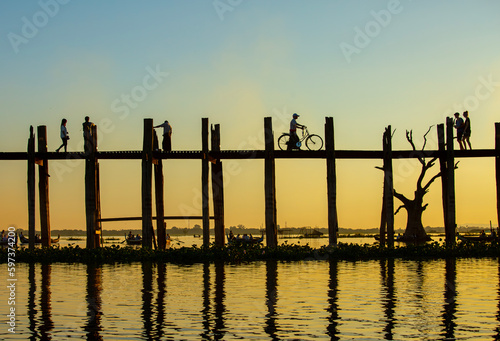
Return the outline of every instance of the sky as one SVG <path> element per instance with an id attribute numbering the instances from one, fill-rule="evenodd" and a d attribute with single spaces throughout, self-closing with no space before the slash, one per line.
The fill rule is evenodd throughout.
<path id="1" fill-rule="evenodd" d="M 172 145 L 174 150 L 201 150 L 201 119 L 208 116 L 210 124 L 221 124 L 221 149 L 263 149 L 263 117 L 272 117 L 275 138 L 287 130 L 292 113 L 300 113 L 299 123 L 307 125 L 310 132 L 324 136 L 325 116 L 334 117 L 336 149 L 343 150 L 381 150 L 383 130 L 390 124 L 394 130 L 393 149 L 410 150 L 404 131 L 412 129 L 417 148 L 421 148 L 425 132 L 430 128 L 426 149 L 436 149 L 436 127 L 455 112 L 469 110 L 472 130 L 471 142 L 474 149 L 494 149 L 494 122 L 499 122 L 500 92 L 499 1 L 418 1 L 195 0 L 191 1 L 85 0 L 0 1 L 0 113 L 3 123 L 0 127 L 0 151 L 25 151 L 30 126 L 47 125 L 49 150 L 53 151 L 61 144 L 59 129 L 62 118 L 68 119 L 69 151 L 83 150 L 82 123 L 87 114 L 98 127 L 99 151 L 141 150 L 143 118 L 152 118 L 157 125 L 168 119 L 173 128 Z M 279 226 L 327 227 L 326 165 L 324 160 L 281 160 L 276 160 L 277 214 Z M 381 208 L 383 173 L 374 167 L 383 165 L 381 160 L 337 160 L 339 226 L 346 228 L 378 228 Z M 225 194 L 225 227 L 242 224 L 250 228 L 264 225 L 264 160 L 224 160 Z M 461 159 L 456 174 L 457 225 L 497 224 L 493 158 Z M 84 161 L 62 160 L 49 162 L 51 229 L 85 229 L 84 184 Z M 100 160 L 102 218 L 141 215 L 141 161 Z M 165 215 L 201 215 L 201 162 L 197 160 L 165 160 Z M 0 161 L 0 226 L 27 228 L 26 161 Z M 420 171 L 417 160 L 393 160 L 395 190 L 411 197 Z M 436 181 L 426 197 L 429 206 L 423 216 L 424 226 L 443 226 L 440 180 Z M 104 229 L 140 228 L 140 222 L 104 223 Z M 168 226 L 191 227 L 201 221 L 168 221 Z M 406 212 L 396 214 L 396 228 L 405 228 Z M 437 165 L 428 175 L 439 172 Z"/>

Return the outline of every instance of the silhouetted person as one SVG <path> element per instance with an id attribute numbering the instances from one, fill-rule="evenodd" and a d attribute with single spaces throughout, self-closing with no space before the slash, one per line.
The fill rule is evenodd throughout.
<path id="1" fill-rule="evenodd" d="M 82 123 L 83 129 L 83 133 L 85 144 L 88 148 L 84 150 L 90 150 L 90 148 L 92 145 L 92 128 L 94 125 L 90 120 L 89 116 L 86 116 L 85 118 L 85 122 Z"/>
<path id="2" fill-rule="evenodd" d="M 164 123 L 154 127 L 155 128 L 163 127 L 163 140 L 162 145 L 163 151 L 170 151 L 172 150 L 171 146 L 171 142 L 172 128 L 168 121 L 166 120 L 165 119 Z"/>
<path id="3" fill-rule="evenodd" d="M 471 131 L 470 119 L 468 114 L 468 110 L 463 113 L 463 115 L 465 119 L 463 137 L 463 143 L 464 149 L 467 149 L 467 145 L 469 146 L 469 150 L 473 149 L 471 147 L 471 145 L 469 139 L 470 139 Z"/>
<path id="4" fill-rule="evenodd" d="M 459 117 L 461 116 L 460 115 L 458 112 L 454 114 L 455 118 L 455 124 L 454 126 L 457 130 L 457 140 L 459 144 L 460 150 L 463 150 L 464 148 L 463 143 L 464 123 L 463 119 Z"/>
<path id="5" fill-rule="evenodd" d="M 56 152 L 60 152 L 58 151 L 63 147 L 64 147 L 64 151 L 67 152 L 67 140 L 69 140 L 69 137 L 68 132 L 66 126 L 67 121 L 66 119 L 62 119 L 61 125 L 60 136 L 62 140 L 62 144 L 60 147 L 56 149 Z"/>
<path id="6" fill-rule="evenodd" d="M 301 148 L 296 146 L 297 142 L 299 142 L 299 138 L 296 132 L 296 129 L 304 129 L 305 126 L 302 125 L 296 122 L 296 120 L 299 116 L 298 114 L 294 113 L 292 117 L 293 117 L 290 123 L 290 139 L 287 148 L 287 150 L 291 150 L 297 148 Z"/>

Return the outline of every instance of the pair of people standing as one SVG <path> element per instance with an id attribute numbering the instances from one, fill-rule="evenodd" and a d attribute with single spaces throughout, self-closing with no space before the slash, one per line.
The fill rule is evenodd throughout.
<path id="1" fill-rule="evenodd" d="M 63 118 L 61 124 L 60 131 L 60 135 L 62 142 L 61 146 L 55 150 L 57 152 L 61 151 L 59 150 L 64 147 L 64 152 L 67 152 L 67 141 L 70 139 L 68 131 L 66 127 L 67 121 L 67 119 Z M 85 116 L 85 122 L 83 123 L 83 127 L 84 131 L 86 130 L 90 130 L 90 129 L 93 125 L 93 124 L 90 120 L 89 116 Z"/>
<path id="2" fill-rule="evenodd" d="M 468 145 L 470 151 L 472 149 L 470 142 L 471 128 L 470 119 L 467 110 L 463 114 L 464 119 L 461 118 L 458 112 L 454 114 L 455 118 L 455 124 L 454 126 L 457 130 L 457 142 L 458 140 L 460 150 L 466 150 Z"/>

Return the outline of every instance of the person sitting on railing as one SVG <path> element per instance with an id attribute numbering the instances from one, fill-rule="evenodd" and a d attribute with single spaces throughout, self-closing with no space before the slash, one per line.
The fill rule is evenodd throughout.
<path id="1" fill-rule="evenodd" d="M 296 129 L 304 129 L 305 127 L 304 125 L 298 124 L 296 120 L 299 116 L 298 114 L 294 113 L 292 117 L 294 117 L 293 118 L 290 123 L 290 139 L 287 148 L 287 150 L 298 149 L 296 148 L 300 149 L 301 148 L 297 146 L 297 142 L 299 142 L 299 138 L 296 132 Z"/>

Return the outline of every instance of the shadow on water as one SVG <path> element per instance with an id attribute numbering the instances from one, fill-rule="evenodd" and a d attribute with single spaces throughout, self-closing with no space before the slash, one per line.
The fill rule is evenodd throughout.
<path id="1" fill-rule="evenodd" d="M 381 260 L 380 263 L 382 286 L 385 291 L 385 295 L 384 304 L 383 303 L 385 318 L 387 323 L 384 329 L 384 335 L 386 340 L 393 340 L 393 332 L 396 322 L 395 316 L 396 298 L 394 286 L 394 259 L 389 259 L 385 260 Z"/>
<path id="2" fill-rule="evenodd" d="M 337 301 L 338 301 L 338 261 L 330 259 L 329 264 L 329 273 L 328 296 L 328 306 L 327 310 L 329 314 L 328 319 L 329 323 L 327 327 L 327 335 L 329 335 L 331 340 L 339 340 L 337 327 L 339 318 L 338 311 L 339 309 Z"/>
<path id="3" fill-rule="evenodd" d="M 443 332 L 440 334 L 447 339 L 451 340 L 455 339 L 455 331 L 456 325 L 455 321 L 456 317 L 455 314 L 457 310 L 457 306 L 456 299 L 457 295 L 456 286 L 456 259 L 452 258 L 446 259 L 445 270 L 445 277 L 444 300 L 442 317 L 443 319 Z"/>
<path id="4" fill-rule="evenodd" d="M 215 262 L 215 295 L 214 299 L 215 311 L 215 325 L 213 333 L 214 335 L 214 339 L 219 340 L 223 339 L 226 331 L 225 328 L 225 322 L 224 318 L 226 311 L 225 302 L 225 291 L 224 287 L 225 283 L 225 270 L 223 262 Z"/>
<path id="5" fill-rule="evenodd" d="M 87 293 L 86 297 L 87 307 L 87 323 L 84 328 L 88 340 L 104 340 L 100 334 L 102 330 L 101 322 L 102 318 L 102 301 L 101 297 L 102 289 L 102 265 L 89 264 L 87 267 Z"/>
<path id="6" fill-rule="evenodd" d="M 277 261 L 273 260 L 268 260 L 266 263 L 266 304 L 268 313 L 266 315 L 266 320 L 264 330 L 269 335 L 272 340 L 278 340 L 277 333 L 276 319 L 277 317 L 276 310 L 278 293 L 277 290 Z"/>
<path id="7" fill-rule="evenodd" d="M 497 291 L 497 302 L 498 311 L 496 315 L 496 320 L 498 321 L 499 325 L 499 326 L 496 327 L 496 333 L 494 336 L 494 340 L 500 340 L 500 283 L 499 284 Z M 498 259 L 498 278 L 500 281 L 500 256 Z"/>

